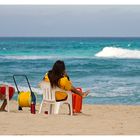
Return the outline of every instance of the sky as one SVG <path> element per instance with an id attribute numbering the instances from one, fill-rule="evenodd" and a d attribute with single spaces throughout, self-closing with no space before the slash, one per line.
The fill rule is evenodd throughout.
<path id="1" fill-rule="evenodd" d="M 8 37 L 8 36 L 12 37 L 16 36 L 17 37 L 21 36 L 28 37 L 28 36 L 39 37 L 43 36 L 46 37 L 136 37 L 140 36 L 140 5 L 84 5 L 0 5 L 0 37 Z"/>

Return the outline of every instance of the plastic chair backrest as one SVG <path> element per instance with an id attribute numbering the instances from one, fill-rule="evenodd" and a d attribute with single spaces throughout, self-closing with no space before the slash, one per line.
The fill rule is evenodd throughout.
<path id="1" fill-rule="evenodd" d="M 40 83 L 40 86 L 43 91 L 43 100 L 51 101 L 55 101 L 55 92 L 51 87 L 50 82 L 46 82 L 44 81 Z"/>
<path id="2" fill-rule="evenodd" d="M 52 89 L 50 82 L 48 82 L 42 81 L 39 85 L 43 91 L 43 100 L 56 101 L 55 95 L 56 91 L 67 92 L 65 90 L 61 89 L 58 87 L 53 87 Z"/>

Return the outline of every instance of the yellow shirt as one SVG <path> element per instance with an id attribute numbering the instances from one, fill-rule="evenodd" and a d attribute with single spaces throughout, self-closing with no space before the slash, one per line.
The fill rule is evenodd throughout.
<path id="1" fill-rule="evenodd" d="M 72 82 L 68 79 L 69 78 L 65 76 L 63 77 L 61 79 L 60 78 L 58 82 L 60 82 L 58 84 L 60 88 L 65 90 L 70 91 L 72 88 Z M 48 82 L 49 82 L 48 74 L 46 73 L 45 77 L 45 81 Z"/>
<path id="2" fill-rule="evenodd" d="M 72 82 L 65 76 L 60 79 L 58 84 L 61 89 L 65 90 L 69 90 L 69 92 L 72 88 Z M 56 101 L 60 101 L 65 100 L 67 99 L 68 95 L 64 92 L 57 91 L 55 94 Z M 43 79 L 47 82 L 50 82 L 49 78 L 47 73 L 46 72 L 45 79 Z"/>

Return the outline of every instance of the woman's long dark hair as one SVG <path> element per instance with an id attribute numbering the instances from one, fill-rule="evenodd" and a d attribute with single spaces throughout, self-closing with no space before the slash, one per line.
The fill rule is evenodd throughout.
<path id="1" fill-rule="evenodd" d="M 58 83 L 60 78 L 62 78 L 64 76 L 65 72 L 65 65 L 63 61 L 59 60 L 55 62 L 53 66 L 52 71 L 51 69 L 48 73 L 48 77 L 50 81 L 52 87 L 54 87 L 58 86 L 59 88 L 59 83 Z"/>

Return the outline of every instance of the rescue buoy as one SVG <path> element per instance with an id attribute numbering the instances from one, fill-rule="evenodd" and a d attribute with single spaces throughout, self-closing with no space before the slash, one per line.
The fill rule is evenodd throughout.
<path id="1" fill-rule="evenodd" d="M 9 87 L 9 99 L 13 99 L 12 98 L 15 92 L 15 88 L 11 86 L 7 86 Z M 1 85 L 3 86 L 0 86 L 0 93 L 4 95 L 6 94 L 6 89 L 5 85 Z"/>

